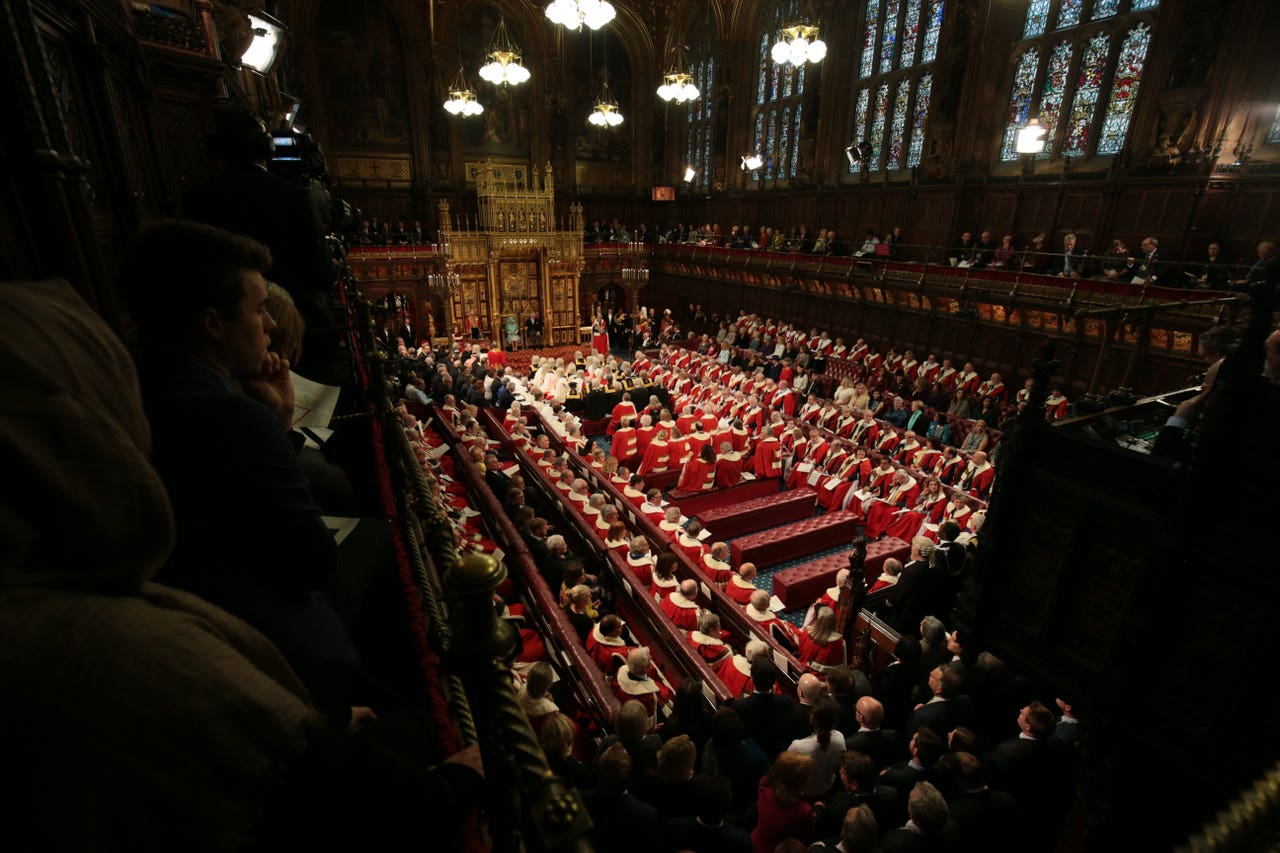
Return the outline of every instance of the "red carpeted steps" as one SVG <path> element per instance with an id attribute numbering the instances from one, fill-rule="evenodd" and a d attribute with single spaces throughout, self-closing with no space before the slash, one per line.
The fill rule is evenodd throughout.
<path id="1" fill-rule="evenodd" d="M 807 607 L 820 597 L 824 591 L 835 584 L 838 570 L 848 567 L 848 551 L 823 557 L 773 574 L 773 593 L 783 604 L 786 610 L 791 610 Z M 892 557 L 906 562 L 910 554 L 910 545 L 901 539 L 887 538 L 868 544 L 866 559 L 866 582 L 869 587 L 882 572 L 885 560 Z"/>
<path id="2" fill-rule="evenodd" d="M 734 567 L 750 561 L 762 569 L 794 560 L 809 554 L 831 549 L 852 540 L 860 523 L 855 513 L 842 510 L 742 537 L 730 543 Z"/>
<path id="3" fill-rule="evenodd" d="M 817 495 L 812 489 L 802 488 L 777 494 L 776 480 L 763 481 L 772 485 L 771 494 L 734 503 L 725 504 L 696 513 L 697 518 L 716 540 L 724 540 L 736 538 L 755 530 L 804 520 L 812 518 Z M 686 503 L 679 504 L 685 515 L 696 515 Z"/>

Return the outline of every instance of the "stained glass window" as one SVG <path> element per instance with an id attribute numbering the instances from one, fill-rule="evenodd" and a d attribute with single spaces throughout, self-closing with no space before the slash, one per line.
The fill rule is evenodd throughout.
<path id="1" fill-rule="evenodd" d="M 897 24 L 900 8 L 900 0 L 888 0 L 885 18 L 885 25 L 882 32 L 879 71 L 885 73 L 892 69 L 894 52 L 896 44 Z"/>
<path id="2" fill-rule="evenodd" d="M 860 68 L 860 77 L 867 77 L 872 75 L 877 44 L 879 12 L 881 4 L 880 0 L 868 0 L 865 16 L 865 26 L 863 46 Z"/>
<path id="3" fill-rule="evenodd" d="M 1039 59 L 1039 53 L 1034 47 L 1026 51 L 1018 60 L 1014 75 L 1014 81 L 1009 105 L 1004 139 L 1001 150 L 1001 160 L 1008 161 L 1017 159 L 1016 140 L 1018 130 L 1028 119 Z"/>
<path id="4" fill-rule="evenodd" d="M 921 0 L 906 0 L 906 9 L 904 21 L 901 47 L 898 64 L 900 68 L 908 67 L 914 64 L 916 48 L 919 34 L 921 7 Z"/>
<path id="5" fill-rule="evenodd" d="M 800 14 L 799 0 L 775 0 L 765 18 L 766 22 L 761 32 L 756 106 L 754 112 L 756 148 L 765 161 L 761 169 L 752 175 L 753 179 L 776 180 L 793 176 L 800 133 L 798 104 L 804 93 L 806 68 L 775 64 L 772 59 L 772 47 L 781 37 L 781 29 L 795 22 Z"/>
<path id="6" fill-rule="evenodd" d="M 703 56 L 694 60 L 692 71 L 694 82 L 702 96 L 688 103 L 686 110 L 686 164 L 697 170 L 692 184 L 698 186 L 709 186 L 711 179 L 710 169 L 711 161 L 712 131 L 711 111 L 715 100 L 714 87 L 714 57 Z"/>
<path id="7" fill-rule="evenodd" d="M 930 5 L 920 63 L 927 63 L 933 62 L 936 56 L 944 9 L 944 0 L 934 0 Z"/>
<path id="8" fill-rule="evenodd" d="M 868 160 L 868 168 L 872 171 L 877 171 L 880 167 L 889 97 L 889 87 L 888 83 L 882 83 L 877 91 L 874 108 L 873 119 L 869 136 L 871 151 Z"/>
<path id="9" fill-rule="evenodd" d="M 932 84 L 928 67 L 937 57 L 945 6 L 943 0 L 867 0 L 860 77 L 871 78 L 856 94 L 852 131 L 853 141 L 869 143 L 870 154 L 851 171 L 899 170 L 918 163 L 924 147 L 924 135 Z"/>
<path id="10" fill-rule="evenodd" d="M 790 152 L 790 166 L 788 172 L 788 177 L 793 178 L 796 176 L 798 161 L 799 145 L 792 145 Z M 802 125 L 803 109 L 803 103 L 801 102 L 795 107 L 793 128 L 795 128 L 794 133 L 798 139 L 799 134 L 799 130 Z"/>
<path id="11" fill-rule="evenodd" d="M 1118 153 L 1124 145 L 1135 104 L 1151 34 L 1149 25 L 1143 23 L 1133 29 L 1126 35 L 1117 60 L 1109 103 L 1099 136 L 1098 155 Z"/>
<path id="12" fill-rule="evenodd" d="M 1092 28 L 1082 33 L 1086 0 L 1030 0 L 1024 25 L 1024 39 L 1044 35 L 1050 12 L 1056 10 L 1054 32 L 1076 28 L 1078 35 L 1055 36 L 1062 40 L 1049 52 L 1041 40 L 1020 47 L 1021 53 L 1015 69 L 1008 123 L 1000 151 L 1000 160 L 1016 160 L 1016 130 L 1028 115 L 1035 115 L 1046 129 L 1046 146 L 1041 158 L 1116 154 L 1124 147 L 1153 26 L 1134 12 L 1159 8 L 1159 0 L 1131 0 L 1123 14 L 1120 0 L 1095 0 L 1088 6 L 1091 20 L 1119 19 L 1107 29 Z M 1035 94 L 1028 86 L 1042 74 L 1043 80 Z"/>
<path id="13" fill-rule="evenodd" d="M 1061 29 L 1077 25 L 1079 23 L 1083 4 L 1083 0 L 1061 0 L 1055 29 Z"/>
<path id="14" fill-rule="evenodd" d="M 1063 157 L 1077 157 L 1086 155 L 1102 85 L 1106 61 L 1109 51 L 1109 35 L 1101 31 L 1089 40 L 1082 55 L 1072 107 L 1067 117 L 1062 153 Z"/>
<path id="15" fill-rule="evenodd" d="M 859 144 L 868 139 L 869 135 L 868 119 L 870 90 L 865 88 L 858 92 L 854 113 L 853 132 L 853 144 Z M 851 162 L 848 168 L 850 172 L 858 171 L 861 167 L 861 163 L 855 165 Z"/>
<path id="16" fill-rule="evenodd" d="M 1024 25 L 1023 38 L 1031 38 L 1042 34 L 1047 24 L 1050 5 L 1050 0 L 1030 0 Z"/>
<path id="17" fill-rule="evenodd" d="M 1092 15 L 1092 20 L 1098 20 L 1116 15 L 1119 10 L 1119 0 L 1095 0 Z"/>
<path id="18" fill-rule="evenodd" d="M 1267 137 L 1267 143 L 1280 143 L 1280 108 L 1279 106 Z"/>
<path id="19" fill-rule="evenodd" d="M 901 167 L 903 153 L 907 132 L 907 110 L 910 93 L 910 82 L 907 78 L 899 82 L 896 93 L 892 119 L 889 130 L 889 140 L 885 164 L 885 168 L 889 170 L 895 170 Z"/>
<path id="20" fill-rule="evenodd" d="M 921 77 L 917 87 L 912 131 L 907 160 L 907 167 L 914 167 L 920 164 L 923 149 L 926 123 L 931 94 L 932 74 L 927 74 Z"/>
<path id="21" fill-rule="evenodd" d="M 1037 155 L 1042 158 L 1049 157 L 1053 149 L 1069 80 L 1069 72 L 1074 46 L 1069 42 L 1063 42 L 1056 47 L 1050 56 L 1041 92 L 1038 118 L 1040 123 L 1046 130 L 1044 153 Z"/>

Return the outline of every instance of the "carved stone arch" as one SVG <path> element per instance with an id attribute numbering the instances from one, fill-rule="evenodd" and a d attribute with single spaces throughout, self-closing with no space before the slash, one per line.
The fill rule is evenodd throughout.
<path id="1" fill-rule="evenodd" d="M 541 8 L 515 0 L 464 0 L 464 2 L 445 4 L 440 7 L 436 17 L 436 41 L 442 51 L 451 55 L 455 65 L 457 59 L 456 52 L 457 36 L 461 23 L 475 6 L 491 6 L 500 11 L 520 34 L 517 38 L 525 63 L 535 75 L 539 74 L 542 65 L 548 58 L 555 42 L 551 32 L 551 26 L 541 12 Z M 483 39 L 487 42 L 493 34 L 485 33 Z M 402 0 L 412 4 L 413 0 Z"/>
<path id="2" fill-rule="evenodd" d="M 704 0 L 704 2 L 679 4 L 673 13 L 667 29 L 666 41 L 657 57 L 660 71 L 664 71 L 671 53 L 677 45 L 687 45 L 693 50 L 689 40 L 696 31 L 710 21 L 712 32 L 712 42 L 717 51 L 725 43 L 727 36 L 726 29 L 726 12 L 722 0 Z"/>

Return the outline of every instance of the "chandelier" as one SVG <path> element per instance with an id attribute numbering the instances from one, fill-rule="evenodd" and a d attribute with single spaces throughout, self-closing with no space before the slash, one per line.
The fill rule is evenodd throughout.
<path id="1" fill-rule="evenodd" d="M 480 77 L 493 85 L 509 84 L 518 85 L 530 79 L 530 72 L 523 66 L 521 54 L 511 38 L 506 26 L 504 17 L 500 16 L 494 36 L 486 55 L 489 60 L 479 71 Z"/>
<path id="2" fill-rule="evenodd" d="M 463 70 L 460 65 L 457 77 L 450 86 L 449 97 L 444 103 L 444 109 L 452 115 L 464 117 L 476 116 L 484 112 L 484 108 L 476 99 L 475 92 L 467 84 Z"/>
<path id="3" fill-rule="evenodd" d="M 673 101 L 677 104 L 681 104 L 698 99 L 701 93 L 693 82 L 693 78 L 691 74 L 684 72 L 673 70 L 664 75 L 664 83 L 657 90 L 657 94 L 665 101 Z"/>
<path id="4" fill-rule="evenodd" d="M 806 62 L 819 63 L 827 54 L 827 45 L 817 37 L 819 30 L 817 26 L 798 24 L 781 29 L 781 39 L 773 46 L 771 53 L 774 63 L 800 66 Z"/>
<path id="5" fill-rule="evenodd" d="M 602 84 L 600 95 L 588 120 L 592 125 L 603 129 L 616 127 L 622 124 L 624 120 L 616 100 L 613 96 L 606 80 Z"/>
<path id="6" fill-rule="evenodd" d="M 555 23 L 570 29 L 580 29 L 584 24 L 592 30 L 599 29 L 611 21 L 617 15 L 613 5 L 605 0 L 553 0 L 545 9 L 546 17 Z"/>

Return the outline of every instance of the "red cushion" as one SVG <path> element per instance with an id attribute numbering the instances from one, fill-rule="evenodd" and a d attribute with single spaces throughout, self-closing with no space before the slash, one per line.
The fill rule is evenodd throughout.
<path id="1" fill-rule="evenodd" d="M 713 537 L 718 540 L 732 539 L 764 527 L 804 520 L 812 516 L 817 494 L 810 488 L 801 488 L 707 511 L 697 515 L 704 528 L 712 531 Z"/>
<path id="2" fill-rule="evenodd" d="M 855 534 L 859 523 L 858 517 L 850 511 L 839 511 L 763 531 L 737 539 L 731 545 L 734 565 L 738 566 L 745 562 L 752 562 L 763 569 L 804 556 L 849 542 Z"/>

